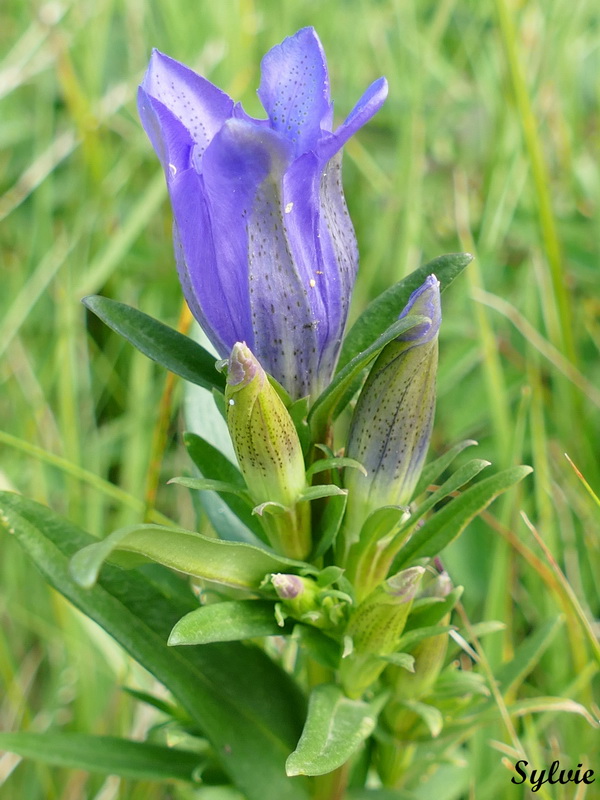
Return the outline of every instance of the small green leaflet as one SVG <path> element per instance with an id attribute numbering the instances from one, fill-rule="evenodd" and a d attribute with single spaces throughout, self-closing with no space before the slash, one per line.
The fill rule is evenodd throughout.
<path id="1" fill-rule="evenodd" d="M 171 632 L 168 642 L 169 645 L 191 645 L 240 640 L 264 636 L 283 635 L 284 629 L 276 622 L 273 602 L 255 600 L 228 601 L 202 606 L 186 615 L 178 621 Z"/>
<path id="2" fill-rule="evenodd" d="M 351 700 L 346 697 L 339 686 L 332 684 L 321 684 L 315 688 L 310 696 L 308 714 L 304 729 L 296 749 L 287 759 L 286 770 L 288 776 L 303 775 L 320 775 L 331 771 L 344 764 L 361 744 L 374 731 L 379 711 L 378 704 L 371 704 L 358 700 Z"/>
<path id="3" fill-rule="evenodd" d="M 419 558 L 435 556 L 459 536 L 468 523 L 498 496 L 532 472 L 532 468 L 528 466 L 517 466 L 503 471 L 476 484 L 454 499 L 425 523 L 401 549 L 392 569 L 396 570 Z"/>

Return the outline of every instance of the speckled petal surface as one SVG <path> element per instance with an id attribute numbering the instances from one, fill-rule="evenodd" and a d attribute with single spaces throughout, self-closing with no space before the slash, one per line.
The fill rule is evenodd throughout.
<path id="1" fill-rule="evenodd" d="M 315 148 L 321 133 L 321 126 L 331 124 L 331 106 L 326 59 L 320 42 L 313 28 L 304 28 L 271 49 L 264 57 L 261 66 L 261 82 L 258 94 L 273 127 L 292 142 L 295 154 L 299 155 Z"/>

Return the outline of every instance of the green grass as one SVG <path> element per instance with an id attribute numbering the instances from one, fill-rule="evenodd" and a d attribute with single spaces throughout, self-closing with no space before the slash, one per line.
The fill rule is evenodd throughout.
<path id="1" fill-rule="evenodd" d="M 78 300 L 87 293 L 104 293 L 177 326 L 182 302 L 171 250 L 170 213 L 161 176 L 135 110 L 135 90 L 153 45 L 203 72 L 258 114 L 259 59 L 268 48 L 303 25 L 315 25 L 328 55 L 337 119 L 341 121 L 365 87 L 382 73 L 388 77 L 391 94 L 382 112 L 346 147 L 344 183 L 361 250 L 361 268 L 353 304 L 353 315 L 373 296 L 423 262 L 445 252 L 470 249 L 478 259 L 444 297 L 438 408 L 432 450 L 437 454 L 463 436 L 480 440 L 479 455 L 501 466 L 530 462 L 536 472 L 470 527 L 444 558 L 454 580 L 466 586 L 463 603 L 470 622 L 501 618 L 507 630 L 484 641 L 484 660 L 495 670 L 547 621 L 562 613 L 567 621 L 536 668 L 509 701 L 545 695 L 566 696 L 594 709 L 593 682 L 598 667 L 589 624 L 598 614 L 600 460 L 600 292 L 600 192 L 598 87 L 600 11 L 595 0 L 482 0 L 395 0 L 291 3 L 272 0 L 197 1 L 75 0 L 61 4 L 4 0 L 0 14 L 0 237 L 3 290 L 0 294 L 0 482 L 53 507 L 98 536 L 141 518 L 158 468 L 157 511 L 193 526 L 193 512 L 184 489 L 163 484 L 186 467 L 182 444 L 181 386 L 175 385 L 172 403 L 161 403 L 166 375 L 88 315 Z M 149 689 L 152 680 L 124 658 L 110 640 L 47 589 L 13 542 L 3 537 L 0 567 L 0 729 L 45 730 L 50 724 L 72 730 L 139 737 L 155 719 L 120 690 L 123 684 Z M 512 732 L 501 724 L 469 737 L 461 754 L 471 766 L 472 781 L 454 768 L 435 796 L 474 798 L 520 797 L 505 766 L 518 742 L 537 764 L 593 762 L 598 735 L 582 718 L 548 712 L 514 719 Z M 44 767 L 0 759 L 0 795 L 28 799 L 186 797 L 163 788 Z M 166 428 L 157 463 L 149 432 Z M 569 786 L 538 793 L 557 800 L 574 796 Z M 568 454 L 592 490 L 577 475 L 564 454 Z"/>

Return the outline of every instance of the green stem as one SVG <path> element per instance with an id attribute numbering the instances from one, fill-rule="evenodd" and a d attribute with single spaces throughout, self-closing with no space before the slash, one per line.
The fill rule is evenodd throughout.
<path id="1" fill-rule="evenodd" d="M 347 762 L 335 770 L 324 775 L 316 776 L 313 780 L 313 800 L 341 800 L 345 797 L 349 774 L 349 762 Z"/>

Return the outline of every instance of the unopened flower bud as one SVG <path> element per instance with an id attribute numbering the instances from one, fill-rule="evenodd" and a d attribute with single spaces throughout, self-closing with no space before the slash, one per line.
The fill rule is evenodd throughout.
<path id="1" fill-rule="evenodd" d="M 353 652 L 342 661 L 341 670 L 342 681 L 350 696 L 357 697 L 379 676 L 386 666 L 385 660 L 379 657 L 392 654 L 397 648 L 419 584 L 425 570 L 421 567 L 412 567 L 394 575 L 378 587 L 359 605 L 350 621 L 347 631 L 353 642 Z"/>
<path id="2" fill-rule="evenodd" d="M 292 617 L 297 620 L 321 629 L 331 629 L 337 627 L 344 617 L 350 598 L 338 591 L 320 587 L 316 581 L 312 579 L 291 574 L 276 573 L 271 575 L 271 582 L 281 602 L 281 608 L 284 614 Z"/>
<path id="3" fill-rule="evenodd" d="M 296 575 L 277 573 L 271 575 L 271 582 L 279 598 L 289 602 L 297 600 L 306 594 L 305 587 L 306 580 Z"/>
<path id="4" fill-rule="evenodd" d="M 227 423 L 239 464 L 250 494 L 257 507 L 263 507 L 262 520 L 271 544 L 280 552 L 294 558 L 305 558 L 310 549 L 309 510 L 307 502 L 300 502 L 300 496 L 306 484 L 304 462 L 300 442 L 291 417 L 258 361 L 244 343 L 236 343 L 233 348 L 229 360 L 226 393 Z"/>
<path id="5" fill-rule="evenodd" d="M 425 698 L 430 694 L 444 664 L 448 643 L 448 633 L 442 633 L 422 640 L 409 652 L 414 658 L 414 672 L 409 672 L 391 663 L 385 670 L 383 678 L 392 691 L 392 695 L 383 712 L 383 720 L 396 739 L 405 740 L 412 738 L 413 732 L 422 726 L 421 718 L 405 703 Z M 418 593 L 419 598 L 436 597 L 443 601 L 452 590 L 452 583 L 447 573 L 441 573 Z M 440 619 L 438 624 L 444 626 L 450 622 L 450 611 Z M 395 762 L 392 756 L 391 763 Z"/>
<path id="6" fill-rule="evenodd" d="M 363 523 L 372 511 L 387 505 L 404 506 L 410 502 L 424 464 L 431 435 L 435 404 L 435 389 L 438 355 L 438 334 L 441 318 L 439 282 L 433 274 L 411 296 L 400 317 L 410 314 L 426 316 L 428 320 L 405 333 L 387 345 L 376 360 L 358 400 L 350 430 L 347 455 L 361 463 L 367 470 L 366 476 L 357 470 L 346 470 L 345 485 L 349 493 L 343 533 L 345 552 L 358 540 Z"/>
<path id="7" fill-rule="evenodd" d="M 393 689 L 394 700 L 418 699 L 429 694 L 443 666 L 448 644 L 448 633 L 444 633 L 421 640 L 410 652 L 414 658 L 414 672 L 409 672 L 392 664 L 386 669 L 385 678 Z M 447 573 L 442 573 L 429 583 L 418 597 L 436 597 L 442 600 L 452 591 L 452 583 Z M 450 620 L 450 612 L 440 619 L 439 625 L 446 626 Z"/>

